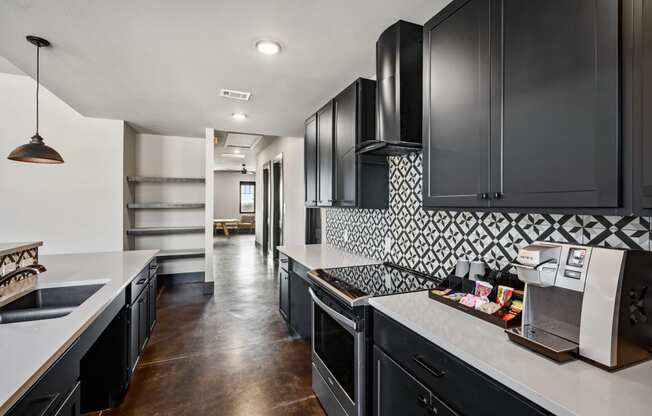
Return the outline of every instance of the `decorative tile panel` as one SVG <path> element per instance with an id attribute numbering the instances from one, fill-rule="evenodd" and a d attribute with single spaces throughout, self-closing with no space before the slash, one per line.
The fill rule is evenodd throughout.
<path id="1" fill-rule="evenodd" d="M 390 261 L 423 272 L 445 277 L 453 268 L 458 257 L 473 260 L 481 259 L 494 269 L 503 268 L 516 257 L 518 249 L 536 240 L 577 243 L 613 247 L 650 250 L 650 217 L 624 216 L 567 215 L 540 213 L 512 213 L 441 210 L 427 210 L 422 207 L 421 154 L 389 157 L 389 207 L 385 210 L 370 210 L 329 208 L 325 210 L 326 241 L 330 244 L 351 252 L 381 260 Z"/>

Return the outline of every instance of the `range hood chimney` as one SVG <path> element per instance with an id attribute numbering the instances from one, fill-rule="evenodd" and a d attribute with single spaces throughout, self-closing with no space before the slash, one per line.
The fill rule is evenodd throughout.
<path id="1" fill-rule="evenodd" d="M 422 64 L 423 30 L 422 26 L 404 21 L 398 21 L 383 32 L 376 43 L 376 118 L 376 137 L 364 140 L 355 148 L 358 153 L 386 155 L 397 155 L 420 151 L 422 147 L 422 80 L 423 68 Z"/>

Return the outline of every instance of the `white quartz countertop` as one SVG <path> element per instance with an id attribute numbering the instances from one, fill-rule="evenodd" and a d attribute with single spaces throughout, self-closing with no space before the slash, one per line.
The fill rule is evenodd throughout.
<path id="1" fill-rule="evenodd" d="M 0 415 L 5 414 L 11 407 L 31 386 L 65 351 L 157 254 L 158 250 L 141 250 L 137 251 L 83 254 L 49 255 L 40 256 L 39 262 L 49 269 L 38 277 L 38 288 L 103 283 L 105 285 L 68 315 L 60 318 L 0 325 Z"/>
<path id="2" fill-rule="evenodd" d="M 380 261 L 352 254 L 326 244 L 312 244 L 310 245 L 291 245 L 279 246 L 278 250 L 299 263 L 312 270 L 324 268 L 345 267 L 357 266 L 382 263 Z"/>
<path id="3" fill-rule="evenodd" d="M 615 372 L 608 372 L 578 360 L 560 364 L 543 357 L 508 340 L 507 335 L 498 327 L 445 305 L 429 299 L 427 292 L 414 293 L 372 298 L 369 302 L 374 308 L 407 327 L 462 360 L 546 409 L 557 415 L 589 415 L 593 416 L 610 415 L 652 415 L 652 362 L 647 362 Z"/>

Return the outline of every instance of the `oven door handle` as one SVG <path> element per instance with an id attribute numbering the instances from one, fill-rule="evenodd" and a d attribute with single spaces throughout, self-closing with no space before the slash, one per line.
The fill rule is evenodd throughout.
<path id="1" fill-rule="evenodd" d="M 357 331 L 357 324 L 352 320 L 341 314 L 330 307 L 317 297 L 312 288 L 308 288 L 309 292 L 314 303 L 324 310 L 330 316 L 341 324 L 354 331 Z"/>

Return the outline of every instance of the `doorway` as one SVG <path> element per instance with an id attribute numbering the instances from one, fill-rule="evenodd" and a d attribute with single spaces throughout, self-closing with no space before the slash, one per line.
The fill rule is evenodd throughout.
<path id="1" fill-rule="evenodd" d="M 263 165 L 263 207 L 262 236 L 262 250 L 264 255 L 267 255 L 269 251 L 269 223 L 270 203 L 269 199 L 270 193 L 269 191 L 270 187 L 270 163 L 268 162 Z"/>
<path id="2" fill-rule="evenodd" d="M 279 253 L 277 247 L 283 244 L 283 211 L 284 207 L 283 200 L 283 165 L 282 156 L 272 161 L 272 198 L 273 202 L 272 211 L 272 251 L 273 259 L 278 259 Z"/>

